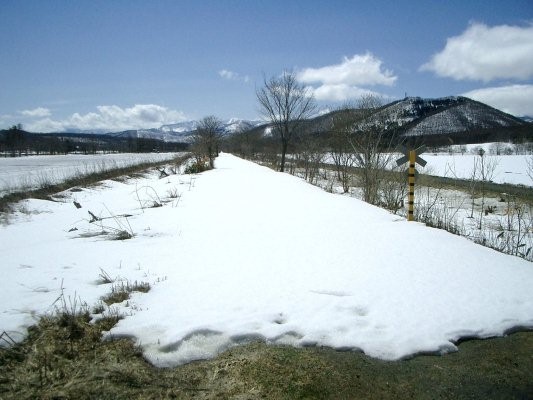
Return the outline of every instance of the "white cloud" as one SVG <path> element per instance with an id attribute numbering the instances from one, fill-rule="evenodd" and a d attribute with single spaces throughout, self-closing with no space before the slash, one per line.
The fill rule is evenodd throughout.
<path id="1" fill-rule="evenodd" d="M 235 72 L 229 70 L 223 69 L 218 72 L 219 76 L 220 76 L 225 79 L 230 80 L 236 80 L 243 81 L 247 84 L 250 80 L 249 76 L 245 75 L 246 76 L 241 76 L 241 75 Z"/>
<path id="2" fill-rule="evenodd" d="M 297 75 L 298 80 L 304 83 L 321 83 L 324 85 L 339 85 L 366 86 L 381 85 L 392 86 L 395 82 L 397 78 L 390 70 L 382 70 L 382 61 L 377 58 L 369 52 L 365 54 L 361 55 L 355 55 L 351 58 L 344 57 L 340 64 L 332 65 L 319 68 L 307 68 L 299 72 Z"/>
<path id="3" fill-rule="evenodd" d="M 44 118 L 24 124 L 24 129 L 33 132 L 62 132 L 65 128 L 63 122 L 59 121 L 55 121 L 49 118 Z"/>
<path id="4" fill-rule="evenodd" d="M 325 84 L 327 85 L 322 85 L 316 88 L 309 88 L 317 100 L 332 101 L 336 101 L 340 102 L 344 101 L 348 99 L 354 99 L 359 98 L 364 95 L 373 94 L 378 95 L 378 94 L 369 90 L 360 88 L 355 86 L 351 86 L 346 84 L 337 84 L 329 85 Z"/>
<path id="5" fill-rule="evenodd" d="M 12 119 L 13 119 L 13 115 L 7 114 L 3 114 L 1 115 L 0 116 L 0 121 L 4 122 L 5 121 Z"/>
<path id="6" fill-rule="evenodd" d="M 162 106 L 151 104 L 142 104 L 127 108 L 122 108 L 116 105 L 106 106 L 97 106 L 97 112 L 92 112 L 85 114 L 75 113 L 66 119 L 60 120 L 54 120 L 50 118 L 45 118 L 26 124 L 28 130 L 38 132 L 62 131 L 71 129 L 120 131 L 130 129 L 154 128 L 164 124 L 174 123 L 186 120 L 186 117 L 183 112 L 172 110 Z"/>
<path id="7" fill-rule="evenodd" d="M 39 107 L 32 110 L 26 110 L 20 111 L 20 115 L 21 114 L 27 117 L 36 118 L 41 118 L 50 116 L 51 114 L 50 110 L 46 108 L 40 107 Z"/>
<path id="8" fill-rule="evenodd" d="M 378 94 L 363 87 L 379 85 L 392 86 L 398 78 L 389 70 L 382 69 L 382 61 L 369 52 L 365 54 L 361 55 L 354 55 L 352 58 L 344 57 L 340 64 L 331 65 L 319 68 L 307 68 L 302 70 L 297 73 L 297 78 L 300 82 L 308 84 L 315 84 L 315 86 L 309 86 L 310 90 L 318 100 L 331 101 L 335 101 L 339 102 L 360 97 L 367 94 Z"/>
<path id="9" fill-rule="evenodd" d="M 470 91 L 462 95 L 464 96 L 485 103 L 491 106 L 516 116 L 533 116 L 533 85 L 513 85 L 509 86 L 486 88 Z"/>
<path id="10" fill-rule="evenodd" d="M 491 27 L 478 23 L 470 24 L 469 28 L 459 36 L 448 38 L 445 48 L 440 52 L 434 55 L 429 62 L 421 66 L 420 70 L 434 71 L 439 76 L 452 78 L 458 80 L 478 80 L 488 82 L 497 79 L 527 79 L 533 76 L 533 25 L 523 27 L 503 25 Z"/>

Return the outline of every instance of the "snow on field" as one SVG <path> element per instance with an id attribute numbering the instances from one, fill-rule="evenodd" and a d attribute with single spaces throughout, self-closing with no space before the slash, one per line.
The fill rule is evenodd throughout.
<path id="1" fill-rule="evenodd" d="M 46 155 L 19 157 L 0 158 L 0 197 L 14 191 L 21 190 L 34 189 L 49 184 L 55 184 L 76 176 L 82 176 L 113 169 L 126 167 L 146 162 L 153 162 L 168 160 L 176 156 L 176 153 L 120 153 L 118 154 L 107 154 L 85 155 L 79 154 L 57 155 Z"/>
<path id="2" fill-rule="evenodd" d="M 485 337 L 501 335 L 515 326 L 533 327 L 533 264 L 475 244 L 463 238 L 406 220 L 353 198 L 327 193 L 293 176 L 278 173 L 223 153 L 217 160 L 215 170 L 194 176 L 176 174 L 158 181 L 156 174 L 123 182 L 105 181 L 103 186 L 65 194 L 64 202 L 26 201 L 10 225 L 0 227 L 0 247 L 3 277 L 0 295 L 0 331 L 5 330 L 13 337 L 35 321 L 37 315 L 51 311 L 63 287 L 64 299 L 79 298 L 93 306 L 113 285 L 97 282 L 102 269 L 113 278 L 150 282 L 152 289 L 147 293 L 135 293 L 131 299 L 116 306 L 125 316 L 109 334 L 132 337 L 142 346 L 146 358 L 157 366 L 171 366 L 214 356 L 224 349 L 254 339 L 300 346 L 316 345 L 344 349 L 360 349 L 371 356 L 392 360 L 420 352 L 457 350 L 453 342 L 462 337 Z M 128 213 L 132 216 L 100 221 L 109 228 L 132 230 L 136 237 L 124 241 L 110 240 L 95 223 L 88 223 L 88 210 L 101 217 Z M 148 205 L 156 199 L 169 200 L 163 207 L 140 209 L 140 204 Z M 83 206 L 75 209 L 73 199 Z"/>
<path id="3" fill-rule="evenodd" d="M 420 156 L 427 161 L 427 165 L 423 167 L 416 165 L 418 172 L 425 174 L 450 178 L 471 179 L 474 168 L 476 168 L 476 180 L 481 180 L 480 173 L 480 156 L 469 153 L 462 154 L 458 152 L 456 153 L 425 153 Z M 533 186 L 533 181 L 528 174 L 529 163 L 533 162 L 533 155 L 492 155 L 487 152 L 484 156 L 485 165 L 492 165 L 495 167 L 491 171 L 491 176 L 490 180 L 496 183 L 505 183 L 519 185 Z M 403 155 L 399 153 L 391 157 L 390 168 L 397 168 L 395 161 Z M 334 164 L 332 156 L 327 156 L 324 162 Z"/>
<path id="4" fill-rule="evenodd" d="M 421 157 L 427 161 L 426 167 L 422 168 L 417 165 L 418 172 L 438 176 L 443 176 L 451 178 L 470 179 L 475 165 L 480 162 L 480 156 L 471 154 L 443 154 L 423 154 Z M 528 169 L 528 160 L 533 156 L 519 155 L 503 155 L 499 156 L 486 154 L 484 155 L 485 163 L 490 163 L 494 165 L 494 170 L 491 180 L 496 183 L 523 184 L 521 185 L 533 186 L 533 182 L 527 173 Z M 479 174 L 479 165 L 478 168 L 478 176 Z"/>

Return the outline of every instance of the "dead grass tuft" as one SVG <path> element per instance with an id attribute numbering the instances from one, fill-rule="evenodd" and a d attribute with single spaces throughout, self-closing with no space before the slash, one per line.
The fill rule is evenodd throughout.
<path id="1" fill-rule="evenodd" d="M 100 268 L 99 279 L 97 280 L 97 284 L 106 284 L 113 283 L 115 280 L 102 268 Z"/>
<path id="2" fill-rule="evenodd" d="M 139 292 L 146 293 L 152 288 L 148 282 L 140 282 L 136 281 L 132 282 L 128 281 L 122 281 L 112 285 L 110 293 L 101 299 L 105 304 L 110 305 L 122 302 L 130 298 L 130 293 L 135 292 Z"/>
<path id="3" fill-rule="evenodd" d="M 101 397 L 97 394 L 107 386 L 113 386 L 114 376 L 119 375 L 123 381 L 140 382 L 142 378 L 130 362 L 121 366 L 121 361 L 131 359 L 138 363 L 143 363 L 139 350 L 128 340 L 101 341 L 102 332 L 111 328 L 119 320 L 105 318 L 92 325 L 87 314 L 72 316 L 63 314 L 53 317 L 43 317 L 36 326 L 31 327 L 25 340 L 0 354 L 0 398 L 12 399 L 25 398 L 67 399 L 72 398 L 111 398 L 115 395 L 121 398 L 121 393 L 111 391 L 112 395 Z"/>

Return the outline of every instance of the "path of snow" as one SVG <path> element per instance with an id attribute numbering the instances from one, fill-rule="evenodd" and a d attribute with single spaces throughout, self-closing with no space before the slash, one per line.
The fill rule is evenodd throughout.
<path id="1" fill-rule="evenodd" d="M 407 221 L 350 197 L 329 194 L 297 178 L 261 167 L 224 153 L 216 160 L 217 169 L 195 176 L 174 175 L 158 181 L 156 175 L 123 183 L 106 180 L 104 187 L 75 192 L 65 204 L 33 200 L 25 202 L 26 214 L 17 215 L 14 223 L 0 228 L 3 279 L 0 297 L 0 331 L 7 330 L 13 336 L 35 321 L 35 315 L 49 311 L 63 284 L 66 299 L 76 296 L 93 305 L 111 286 L 96 284 L 101 267 L 111 276 L 151 282 L 153 288 L 147 294 L 136 293 L 118 308 L 127 315 L 110 334 L 136 338 L 149 361 L 159 366 L 170 366 L 214 356 L 228 347 L 254 339 L 304 346 L 309 345 L 329 346 L 340 349 L 360 349 L 371 356 L 392 360 L 419 352 L 456 350 L 453 341 L 466 336 L 485 337 L 499 335 L 516 326 L 533 326 L 533 264 L 474 244 L 463 238 Z M 98 215 L 130 213 L 128 220 L 137 236 L 127 241 L 111 241 L 99 236 L 82 238 L 79 234 L 99 231 L 88 221 L 87 209 Z M 162 207 L 140 210 L 137 197 L 146 202 L 156 193 L 162 198 L 175 188 L 183 195 Z M 74 198 L 83 205 L 80 210 L 71 205 Z M 105 220 L 106 224 L 117 226 L 115 220 Z"/>

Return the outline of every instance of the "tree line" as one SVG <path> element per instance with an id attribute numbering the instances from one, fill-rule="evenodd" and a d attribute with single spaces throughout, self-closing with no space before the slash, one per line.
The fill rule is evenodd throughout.
<path id="1" fill-rule="evenodd" d="M 19 156 L 37 154 L 67 154 L 71 153 L 94 154 L 104 152 L 161 152 L 184 151 L 188 146 L 184 143 L 165 142 L 155 139 L 131 137 L 116 137 L 100 134 L 62 133 L 38 134 L 27 132 L 19 125 L 15 125 L 5 130 L 0 130 L 0 153 L 4 156 Z"/>

